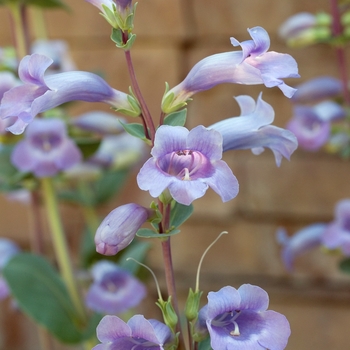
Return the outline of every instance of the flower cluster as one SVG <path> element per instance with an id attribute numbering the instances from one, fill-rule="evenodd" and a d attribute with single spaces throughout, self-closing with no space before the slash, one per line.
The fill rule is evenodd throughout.
<path id="1" fill-rule="evenodd" d="M 277 236 L 278 240 L 283 247 L 282 252 L 282 258 L 287 270 L 292 271 L 295 258 L 299 255 L 315 247 L 323 246 L 330 250 L 338 250 L 346 257 L 350 257 L 350 199 L 343 199 L 338 202 L 335 207 L 334 220 L 329 223 L 314 223 L 300 230 L 290 237 L 288 237 L 286 230 L 282 228 L 278 229 Z"/>
<path id="2" fill-rule="evenodd" d="M 262 93 L 255 99 L 247 95 L 235 96 L 241 115 L 219 120 L 208 126 L 199 125 L 190 130 L 185 127 L 187 115 L 186 104 L 195 94 L 225 83 L 278 87 L 286 97 L 300 99 L 295 89 L 285 83 L 284 78 L 299 78 L 297 63 L 291 55 L 270 51 L 270 38 L 266 30 L 259 26 L 247 29 L 251 39 L 243 41 L 231 38 L 231 44 L 239 50 L 211 55 L 195 64 L 183 81 L 171 88 L 167 85 L 161 102 L 159 123 L 155 124 L 137 81 L 130 52 L 136 36 L 132 33 L 136 6 L 129 0 L 86 0 L 98 9 L 112 28 L 111 40 L 124 52 L 131 83 L 129 94 L 116 90 L 97 74 L 76 70 L 63 42 L 35 41 L 30 54 L 23 57 L 18 66 L 18 80 L 13 73 L 0 73 L 0 131 L 22 136 L 14 143 L 14 135 L 4 134 L 10 141 L 8 156 L 11 167 L 9 184 L 32 190 L 33 206 L 42 198 L 49 224 L 57 262 L 62 278 L 57 278 L 55 269 L 41 256 L 22 254 L 13 266 L 10 257 L 19 251 L 7 242 L 0 242 L 5 252 L 0 260 L 0 270 L 8 263 L 4 275 L 17 274 L 21 277 L 17 283 L 10 277 L 8 289 L 5 280 L 0 279 L 0 297 L 11 291 L 19 306 L 62 341 L 75 344 L 92 338 L 91 327 L 98 319 L 97 338 L 101 342 L 92 349 L 166 350 L 202 348 L 206 341 L 213 350 L 231 349 L 282 350 L 286 347 L 290 332 L 289 323 L 283 315 L 268 309 L 269 296 L 261 287 L 245 284 L 237 289 L 229 286 L 208 294 L 208 303 L 200 309 L 201 292 L 197 284 L 195 293 L 191 289 L 187 304 L 192 312 L 185 313 L 188 332 L 183 330 L 182 318 L 179 312 L 171 250 L 171 238 L 192 213 L 194 201 L 204 196 L 209 187 L 226 203 L 240 194 L 238 180 L 223 158 L 223 152 L 248 148 L 257 156 L 269 147 L 279 167 L 283 158 L 289 159 L 299 143 L 304 143 L 297 127 L 290 127 L 291 131 L 272 125 L 275 115 L 273 107 L 262 99 Z M 73 270 L 58 210 L 58 198 L 81 205 L 87 224 L 82 254 L 90 284 L 82 285 Z M 148 207 L 135 203 L 123 204 L 114 209 L 99 223 L 94 207 L 104 202 L 121 188 L 133 163 L 143 153 L 139 144 L 150 146 L 150 156 L 140 168 L 136 180 L 139 190 L 148 191 L 153 200 Z M 125 322 L 125 313 L 138 306 L 146 295 L 146 288 L 135 275 L 137 271 L 129 266 L 131 260 L 150 270 L 155 279 L 163 322 L 135 315 Z M 136 237 L 150 238 L 161 242 L 168 299 L 163 298 L 155 273 L 144 264 L 148 244 L 143 245 Z M 318 121 L 323 134 L 329 131 L 329 122 L 344 117 L 344 112 L 329 101 L 298 113 L 312 115 L 311 123 L 303 117 L 299 124 L 315 126 Z M 125 116 L 136 117 L 139 123 L 132 123 L 111 113 L 91 111 L 71 119 L 61 106 L 71 101 L 103 102 Z M 345 244 L 344 231 L 348 230 L 347 220 L 342 218 L 347 210 L 342 207 L 334 224 L 327 226 L 324 241 L 331 249 L 342 243 L 345 253 L 350 255 L 350 248 Z M 23 293 L 24 280 L 29 293 L 48 293 L 52 307 L 39 310 L 28 306 L 27 292 Z M 35 288 L 44 274 L 48 281 L 39 291 Z M 114 256 L 126 249 L 127 260 Z M 62 303 L 66 310 L 59 312 Z"/>

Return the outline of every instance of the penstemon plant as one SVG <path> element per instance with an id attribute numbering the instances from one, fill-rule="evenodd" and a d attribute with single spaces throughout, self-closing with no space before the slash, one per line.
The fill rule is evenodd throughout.
<path id="1" fill-rule="evenodd" d="M 286 127 L 297 136 L 299 147 L 310 152 L 324 151 L 334 156 L 348 160 L 350 152 L 349 115 L 350 99 L 348 69 L 346 61 L 346 47 L 349 42 L 350 34 L 349 29 L 350 7 L 349 1 L 329 0 L 330 13 L 322 12 L 315 14 L 304 12 L 293 15 L 282 25 L 279 31 L 281 37 L 292 47 L 302 48 L 307 46 L 319 44 L 328 45 L 329 49 L 335 52 L 335 64 L 339 73 L 338 77 L 324 75 L 313 78 L 299 85 L 297 91 L 292 98 L 293 105 L 293 115 Z M 321 222 L 313 223 L 301 229 L 289 238 L 286 228 L 280 228 L 277 232 L 277 238 L 282 247 L 282 260 L 287 270 L 293 272 L 295 259 L 301 254 L 315 247 L 323 247 L 323 252 L 339 256 L 339 269 L 347 275 L 350 271 L 350 229 L 349 225 L 350 209 L 350 201 L 348 197 L 340 200 L 335 204 L 334 213 L 334 219 L 330 222 Z"/>
<path id="2" fill-rule="evenodd" d="M 10 176 L 2 175 L 2 190 L 27 189 L 34 207 L 39 195 L 46 210 L 60 277 L 48 261 L 43 258 L 40 248 L 33 249 L 36 254 L 21 253 L 17 245 L 7 240 L 0 241 L 0 249 L 7 253 L 1 261 L 0 296 L 11 295 L 20 309 L 64 343 L 81 344 L 87 349 L 135 349 L 184 350 L 260 349 L 281 350 L 285 348 L 290 334 L 290 326 L 284 315 L 268 309 L 269 299 L 267 293 L 258 286 L 244 284 L 238 288 L 227 286 L 209 293 L 206 302 L 201 302 L 202 292 L 199 286 L 201 262 L 209 248 L 204 253 L 198 268 L 195 290 L 190 289 L 183 314 L 177 296 L 172 256 L 171 239 L 193 212 L 192 202 L 204 196 L 210 186 L 225 202 L 232 200 L 239 194 L 238 180 L 222 158 L 223 152 L 240 149 L 251 149 L 256 156 L 270 147 L 278 167 L 284 157 L 288 160 L 297 147 L 297 139 L 292 132 L 272 125 L 275 110 L 259 95 L 255 99 L 247 94 L 235 97 L 241 111 L 240 115 L 207 126 L 199 125 L 190 130 L 186 128 L 187 104 L 196 94 L 224 83 L 252 85 L 262 84 L 269 88 L 278 87 L 286 97 L 291 98 L 297 90 L 285 84 L 283 78 L 299 78 L 297 64 L 290 55 L 269 51 L 270 39 L 266 30 L 258 26 L 248 29 L 247 40 L 241 42 L 231 37 L 231 44 L 238 49 L 205 57 L 193 66 L 183 81 L 174 87 L 167 85 L 161 102 L 158 121 L 151 115 L 136 78 L 131 52 L 136 36 L 133 32 L 136 5 L 130 0 L 86 0 L 97 8 L 112 28 L 111 39 L 124 54 L 131 82 L 129 93 L 114 89 L 101 77 L 93 73 L 73 70 L 54 71 L 57 65 L 53 58 L 38 52 L 29 54 L 25 23 L 22 16 L 30 5 L 65 6 L 59 1 L 5 1 L 0 2 L 9 7 L 15 20 L 17 37 L 18 77 L 7 64 L 2 77 L 0 113 L 3 136 L 2 156 L 12 168 Z M 90 270 L 90 283 L 84 299 L 80 292 L 87 281 L 78 278 L 71 260 L 58 209 L 58 199 L 73 201 L 81 206 L 86 215 L 89 246 L 93 234 L 97 255 L 89 256 L 85 264 Z M 134 166 L 132 151 L 141 157 L 140 142 L 150 151 L 150 157 L 139 169 L 136 182 L 140 190 L 147 191 L 152 199 L 148 208 L 133 202 L 124 204 L 111 211 L 100 223 L 94 209 L 119 189 L 127 171 Z M 139 304 L 146 294 L 145 287 L 135 275 L 145 267 L 154 278 L 158 296 L 156 304 L 161 310 L 163 320 L 147 319 L 141 314 L 130 316 L 129 310 Z M 167 295 L 163 295 L 153 272 L 143 262 L 148 246 L 136 237 L 156 240 L 162 249 Z M 64 112 L 64 105 L 73 101 L 103 102 L 119 113 L 137 121 L 130 123 L 113 115 L 93 112 L 71 120 Z M 126 154 L 127 149 L 130 155 L 125 163 L 114 165 L 112 153 Z M 113 143 L 112 136 L 119 139 Z"/>

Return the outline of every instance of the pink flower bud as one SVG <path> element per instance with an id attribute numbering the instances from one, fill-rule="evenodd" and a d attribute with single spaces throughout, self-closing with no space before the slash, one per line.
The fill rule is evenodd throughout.
<path id="1" fill-rule="evenodd" d="M 131 243 L 135 236 L 137 231 L 150 216 L 152 211 L 134 203 L 130 203 L 118 207 L 109 213 L 105 219 L 102 222 L 96 232 L 95 238 L 96 250 L 98 253 L 109 256 L 117 254 L 121 250 L 127 247 Z"/>

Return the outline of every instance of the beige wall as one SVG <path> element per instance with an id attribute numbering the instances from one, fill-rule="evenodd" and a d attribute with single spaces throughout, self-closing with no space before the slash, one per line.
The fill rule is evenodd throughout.
<path id="1" fill-rule="evenodd" d="M 248 151 L 230 152 L 225 157 L 240 182 L 240 192 L 237 198 L 224 205 L 212 191 L 194 203 L 196 212 L 180 234 L 173 238 L 175 268 L 178 274 L 180 294 L 184 295 L 189 285 L 193 287 L 196 267 L 202 253 L 219 232 L 227 230 L 230 234 L 222 238 L 209 253 L 204 263 L 201 286 L 207 292 L 228 284 L 238 287 L 242 283 L 258 284 L 270 293 L 271 309 L 284 313 L 291 322 L 292 335 L 287 349 L 292 350 L 343 350 L 349 348 L 350 336 L 348 329 L 350 318 L 350 283 L 346 277 L 337 272 L 337 259 L 314 251 L 300 258 L 297 263 L 295 276 L 288 275 L 281 264 L 278 247 L 275 241 L 275 229 L 282 224 L 292 231 L 315 221 L 328 221 L 332 219 L 334 203 L 350 195 L 348 180 L 350 166 L 347 162 L 322 153 L 312 154 L 298 150 L 289 162 L 284 160 L 280 168 L 276 168 L 272 152 L 268 151 L 257 157 Z M 292 85 L 322 74 L 337 75 L 337 69 L 333 62 L 333 53 L 325 46 L 312 47 L 301 50 L 287 48 L 277 35 L 277 28 L 290 15 L 302 11 L 328 10 L 330 1 L 272 0 L 139 0 L 136 17 L 135 32 L 138 36 L 133 51 L 136 73 L 154 118 L 158 118 L 160 102 L 166 81 L 172 86 L 181 80 L 194 63 L 210 54 L 232 50 L 229 39 L 231 35 L 240 40 L 250 39 L 246 28 L 260 25 L 269 31 L 271 39 L 271 50 L 290 53 L 297 59 L 302 79 L 288 81 Z M 66 39 L 70 45 L 74 59 L 81 70 L 103 72 L 113 87 L 126 91 L 130 84 L 123 55 L 109 39 L 110 29 L 96 9 L 82 0 L 66 0 L 72 9 L 71 15 L 59 10 L 47 13 L 47 23 L 50 37 Z M 263 90 L 263 98 L 274 107 L 276 114 L 275 124 L 283 127 L 291 115 L 291 105 L 278 88 L 268 89 L 262 86 L 225 85 L 197 95 L 189 105 L 188 127 L 200 124 L 208 125 L 214 121 L 239 114 L 233 95 L 250 94 L 255 98 Z M 36 335 L 30 331 L 32 326 L 23 321 L 19 314 L 8 320 L 11 313 L 1 305 L 0 317 L 3 321 L 3 327 L 0 331 L 0 349 L 35 349 Z M 1 235 L 18 238 L 24 247 L 29 245 L 26 233 L 28 210 L 24 207 L 1 199 Z M 106 213 L 118 204 L 134 201 L 147 205 L 151 198 L 145 193 L 139 193 L 133 176 L 122 195 L 101 212 Z M 64 212 L 67 230 L 72 238 L 81 227 L 81 217 L 75 209 L 65 207 Z M 11 44 L 7 12 L 0 8 L 0 46 Z M 160 275 L 161 260 L 159 246 L 155 245 L 149 262 Z M 80 103 L 73 107 L 72 113 L 76 114 L 92 108 L 109 109 L 105 106 Z M 12 337 L 14 326 L 20 337 Z"/>

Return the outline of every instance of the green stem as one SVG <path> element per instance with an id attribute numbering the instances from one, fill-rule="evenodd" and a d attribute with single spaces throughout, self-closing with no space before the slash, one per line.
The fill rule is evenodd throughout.
<path id="1" fill-rule="evenodd" d="M 69 254 L 68 247 L 61 220 L 57 201 L 53 184 L 51 178 L 43 178 L 41 181 L 45 206 L 55 252 L 61 274 L 71 298 L 82 320 L 86 319 L 85 311 L 80 294 L 79 294 L 75 279 Z"/>
<path id="2" fill-rule="evenodd" d="M 40 7 L 33 6 L 31 10 L 32 18 L 32 25 L 35 39 L 46 39 L 48 38 L 45 20 L 44 14 L 44 10 Z"/>
<path id="3" fill-rule="evenodd" d="M 13 26 L 13 30 L 16 50 L 18 59 L 20 59 L 27 55 L 28 51 L 27 39 L 27 35 L 25 31 L 23 17 L 25 9 L 23 4 L 21 4 L 18 2 L 11 2 L 7 4 L 7 5 L 10 10 L 12 18 Z"/>

